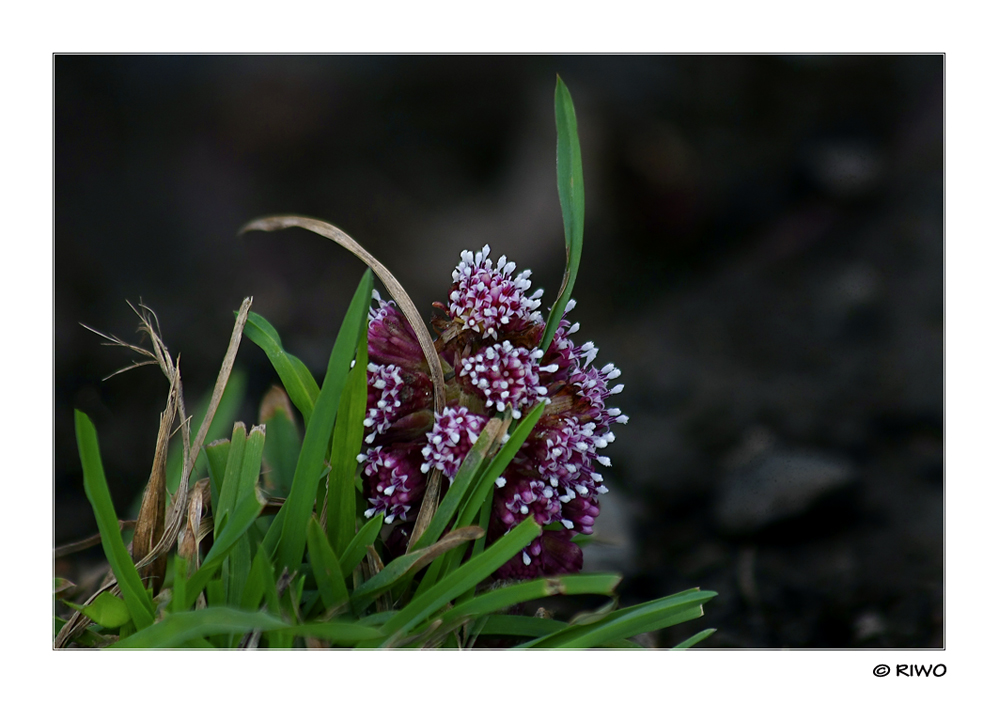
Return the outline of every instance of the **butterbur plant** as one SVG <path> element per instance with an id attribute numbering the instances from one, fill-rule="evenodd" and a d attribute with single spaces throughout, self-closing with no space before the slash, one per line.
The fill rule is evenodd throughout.
<path id="1" fill-rule="evenodd" d="M 494 482 L 486 542 L 490 544 L 530 516 L 543 528 L 542 534 L 496 572 L 496 577 L 521 579 L 580 572 L 583 552 L 572 538 L 590 534 L 599 511 L 599 496 L 606 491 L 599 469 L 611 462 L 602 452 L 615 438 L 610 426 L 628 421 L 618 408 L 609 406 L 610 397 L 624 387 L 612 383 L 621 373 L 611 364 L 595 366 L 597 350 L 591 342 L 577 345 L 570 336 L 580 328 L 563 317 L 547 350 L 540 348 L 546 323 L 538 311 L 542 290 L 530 293 L 530 269 L 515 274 L 516 265 L 502 257 L 493 263 L 488 245 L 477 252 L 464 251 L 454 273 L 447 304 L 435 303 L 442 316 L 432 321 L 438 333 L 435 349 L 445 371 L 445 409 L 432 413 L 432 387 L 423 354 L 412 328 L 393 304 L 378 297 L 369 317 L 368 339 L 369 359 L 365 451 L 358 456 L 365 480 L 366 518 L 380 513 L 402 538 L 388 542 L 402 545 L 409 536 L 430 472 L 441 472 L 450 487 L 469 452 L 491 417 L 522 421 L 533 407 L 539 410 L 522 444 Z M 575 301 L 569 300 L 564 312 L 571 312 Z"/>
<path id="2" fill-rule="evenodd" d="M 337 334 L 321 387 L 301 360 L 286 350 L 276 329 L 243 302 L 215 388 L 194 421 L 186 413 L 180 373 L 148 308 L 137 309 L 151 350 L 106 337 L 160 367 L 170 384 L 150 479 L 136 516 L 133 540 L 126 546 L 104 475 L 95 428 L 86 415 L 76 411 L 77 437 L 88 499 L 93 506 L 110 569 L 99 587 L 78 604 L 79 589 L 57 578 L 56 594 L 70 610 L 56 617 L 55 647 L 193 648 L 640 647 L 633 637 L 699 617 L 714 593 L 695 589 L 620 609 L 615 594 L 620 575 L 585 572 L 582 544 L 596 532 L 615 427 L 628 421 L 613 399 L 623 388 L 615 365 L 597 360 L 598 348 L 579 339 L 572 294 L 581 258 L 584 204 L 581 159 L 572 100 L 560 78 L 556 84 L 557 174 L 568 262 L 559 293 L 544 315 L 542 290 L 533 290 L 529 272 L 488 247 L 462 251 L 428 328 L 393 275 L 350 237 L 329 223 L 296 216 L 267 217 L 250 223 L 244 230 L 274 231 L 297 225 L 341 244 L 368 265 Z M 233 418 L 240 386 L 233 362 L 244 334 L 266 353 L 282 383 L 261 404 L 260 424 L 248 430 Z M 572 600 L 545 600 L 555 595 L 609 596 L 607 606 L 583 614 L 561 613 Z M 707 628 L 674 647 L 688 648 L 713 632 Z"/>

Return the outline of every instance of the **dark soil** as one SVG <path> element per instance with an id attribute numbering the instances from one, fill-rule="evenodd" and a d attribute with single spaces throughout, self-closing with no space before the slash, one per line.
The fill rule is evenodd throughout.
<path id="1" fill-rule="evenodd" d="M 333 245 L 305 232 L 234 237 L 241 224 L 260 215 L 293 212 L 331 220 L 360 240 L 397 275 L 424 312 L 445 295 L 460 250 L 486 244 L 535 272 L 534 281 L 553 294 L 562 276 L 562 226 L 555 182 L 554 82 L 558 72 L 572 91 L 578 115 L 586 186 L 586 244 L 576 292 L 580 338 L 597 342 L 601 360 L 620 366 L 626 387 L 618 402 L 632 420 L 616 434 L 599 543 L 588 550 L 588 567 L 623 570 L 622 603 L 632 603 L 695 586 L 718 591 L 702 619 L 658 634 L 652 643 L 666 646 L 708 626 L 719 630 L 706 644 L 715 647 L 943 647 L 943 566 L 943 57 L 935 56 L 320 57 L 58 56 L 55 61 L 56 236 L 55 345 L 55 543 L 62 544 L 97 531 L 83 492 L 71 413 L 78 406 L 95 418 L 118 512 L 124 515 L 147 477 L 167 384 L 150 368 L 99 381 L 131 359 L 78 326 L 80 322 L 131 339 L 136 323 L 124 300 L 143 301 L 157 311 L 170 351 L 180 352 L 189 406 L 212 386 L 242 296 L 279 329 L 286 344 L 319 374 L 362 266 Z M 243 420 L 254 421 L 257 401 L 276 378 L 262 353 L 247 342 L 237 362 L 250 379 Z M 101 557 L 98 549 L 58 565 L 60 574 L 78 576 Z"/>

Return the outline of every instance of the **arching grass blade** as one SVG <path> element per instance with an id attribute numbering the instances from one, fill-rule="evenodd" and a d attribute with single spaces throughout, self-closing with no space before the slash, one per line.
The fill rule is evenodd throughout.
<path id="1" fill-rule="evenodd" d="M 76 409 L 74 413 L 79 454 L 83 468 L 85 492 L 94 510 L 105 554 L 118 582 L 122 595 L 137 629 L 143 629 L 153 624 L 154 607 L 124 544 L 119 529 L 119 525 L 102 466 L 96 429 L 86 414 Z"/>

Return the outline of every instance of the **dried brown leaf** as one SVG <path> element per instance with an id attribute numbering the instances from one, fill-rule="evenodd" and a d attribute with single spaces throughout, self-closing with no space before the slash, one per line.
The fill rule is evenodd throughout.
<path id="1" fill-rule="evenodd" d="M 176 392 L 180 374 L 175 374 L 171 382 L 166 407 L 160 416 L 160 423 L 150 477 L 145 489 L 134 532 L 132 555 L 134 561 L 139 561 L 147 555 L 162 536 L 164 531 L 166 503 L 166 461 L 171 432 L 178 407 Z M 167 566 L 166 554 L 159 558 L 139 571 L 142 578 L 147 579 L 155 595 L 161 587 Z"/>
<path id="2" fill-rule="evenodd" d="M 183 536 L 179 541 L 178 550 L 179 555 L 187 561 L 189 574 L 199 569 L 199 542 L 208 533 L 202 530 L 202 516 L 204 505 L 210 501 L 210 493 L 209 480 L 205 478 L 197 482 L 188 502 L 187 520 Z"/>
<path id="3" fill-rule="evenodd" d="M 87 538 L 60 546 L 53 550 L 53 558 L 58 559 L 100 544 L 102 536 L 98 533 Z M 134 527 L 136 521 L 119 519 L 119 530 L 123 531 Z"/>
<path id="4" fill-rule="evenodd" d="M 186 414 L 179 368 L 179 358 L 173 363 L 159 333 L 159 324 L 154 312 L 140 304 L 141 312 L 129 304 L 141 319 L 140 329 L 149 334 L 153 345 L 153 352 L 125 343 L 117 338 L 94 331 L 115 345 L 123 346 L 155 358 L 171 384 L 176 386 L 177 412 L 181 419 L 181 431 L 183 443 L 183 471 L 178 490 L 172 501 L 165 521 L 164 532 L 153 548 L 140 560 L 136 561 L 136 568 L 140 570 L 168 553 L 177 538 L 188 511 L 188 488 L 191 474 L 229 378 L 252 301 L 252 296 L 243 299 L 206 415 L 192 446 L 189 431 L 189 419 Z M 91 621 L 78 611 L 64 625 L 57 635 L 54 644 L 55 649 L 65 647 Z M 117 590 L 116 580 L 109 569 L 106 581 L 84 604 L 90 604 L 100 593 L 109 589 Z"/>
<path id="5" fill-rule="evenodd" d="M 174 542 L 184 521 L 187 507 L 188 489 L 191 474 L 229 378 L 253 297 L 247 297 L 242 304 L 230 340 L 229 346 L 217 379 L 205 418 L 194 441 L 190 446 L 190 451 L 185 453 L 183 473 L 178 489 L 170 508 L 163 536 L 151 553 L 138 563 L 137 567 L 144 566 L 161 555 L 167 553 Z M 183 395 L 178 393 L 180 408 L 183 417 Z M 182 425 L 182 431 L 187 438 L 188 426 L 186 422 Z"/>
<path id="6" fill-rule="evenodd" d="M 463 543 L 475 540 L 484 536 L 485 532 L 480 526 L 474 525 L 456 529 L 448 533 L 435 543 L 427 548 L 411 569 L 414 574 L 442 554 Z"/>
<path id="7" fill-rule="evenodd" d="M 434 388 L 435 409 L 442 413 L 445 403 L 444 376 L 440 360 L 436 352 L 428 329 L 408 294 L 389 270 L 347 234 L 332 224 L 316 219 L 293 215 L 283 215 L 260 218 L 249 223 L 240 229 L 240 234 L 254 230 L 271 232 L 294 227 L 306 229 L 327 238 L 343 247 L 356 256 L 370 268 L 384 284 L 389 294 L 396 302 L 414 330 L 428 363 Z"/>

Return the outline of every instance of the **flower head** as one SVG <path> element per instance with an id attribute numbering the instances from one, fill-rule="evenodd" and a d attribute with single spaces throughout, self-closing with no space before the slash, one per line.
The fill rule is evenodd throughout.
<path id="1" fill-rule="evenodd" d="M 479 252 L 463 251 L 459 263 L 452 274 L 453 282 L 448 301 L 448 311 L 453 321 L 461 325 L 461 329 L 474 331 L 483 337 L 498 340 L 500 336 L 520 331 L 529 326 L 544 323 L 539 312 L 541 289 L 528 296 L 525 291 L 531 287 L 529 268 L 513 276 L 516 266 L 514 262 L 508 262 L 505 256 L 500 257 L 495 266 L 489 257 L 490 249 L 487 244 Z"/>
<path id="2" fill-rule="evenodd" d="M 374 447 L 358 456 L 357 460 L 362 466 L 363 481 L 370 506 L 364 513 L 369 518 L 378 513 L 385 513 L 385 523 L 415 519 L 426 485 L 426 480 L 419 468 L 419 448 L 409 444 L 398 444 L 390 448 Z"/>
<path id="3" fill-rule="evenodd" d="M 420 371 L 408 371 L 394 364 L 382 364 L 370 363 L 367 368 L 368 374 L 368 395 L 367 412 L 363 423 L 368 433 L 365 438 L 366 443 L 373 443 L 378 435 L 386 433 L 398 422 L 416 411 L 427 408 L 432 400 L 432 386 L 428 376 Z"/>
<path id="4" fill-rule="evenodd" d="M 543 354 L 541 350 L 531 350 L 521 347 L 514 347 L 508 339 L 500 343 L 484 348 L 476 355 L 461 359 L 459 376 L 467 378 L 467 386 L 475 393 L 483 397 L 487 408 L 495 407 L 500 413 L 510 406 L 514 419 L 521 418 L 521 408 L 533 406 L 539 398 L 547 395 L 547 387 L 540 385 L 538 360 Z"/>
<path id="5" fill-rule="evenodd" d="M 539 403 L 546 404 L 543 414 L 495 484 L 487 541 L 491 543 L 530 516 L 547 530 L 496 572 L 496 577 L 522 579 L 580 571 L 583 551 L 571 540 L 576 534 L 591 534 L 600 511 L 599 496 L 607 491 L 601 471 L 611 463 L 604 451 L 615 438 L 611 425 L 628 421 L 619 409 L 609 406 L 609 397 L 621 392 L 620 372 L 613 364 L 596 365 L 597 348 L 590 341 L 579 345 L 571 338 L 580 328 L 563 316 L 547 351 L 537 348 L 546 325 L 539 311 L 541 290 L 527 296 L 530 271 L 515 274 L 515 265 L 502 256 L 493 264 L 488 246 L 477 252 L 464 251 L 454 273 L 447 305 L 435 304 L 447 316 L 433 321 L 440 336 L 435 345 L 446 372 L 446 406 L 441 413 L 433 412 L 428 369 L 413 331 L 394 305 L 377 297 L 369 319 L 369 404 L 365 420 L 367 449 L 361 457 L 369 516 L 385 512 L 386 523 L 395 522 L 392 535 L 402 535 L 416 515 L 430 471 L 439 471 L 451 481 L 492 414 L 508 413 L 516 420 Z M 570 301 L 564 313 L 572 312 L 576 302 Z"/>
<path id="6" fill-rule="evenodd" d="M 421 471 L 425 473 L 434 469 L 442 471 L 449 480 L 453 480 L 459 467 L 487 421 L 486 417 L 470 412 L 466 407 L 452 406 L 444 409 L 443 413 L 436 414 L 433 428 L 427 435 L 427 443 L 422 449 L 422 454 L 425 459 L 421 466 Z"/>

